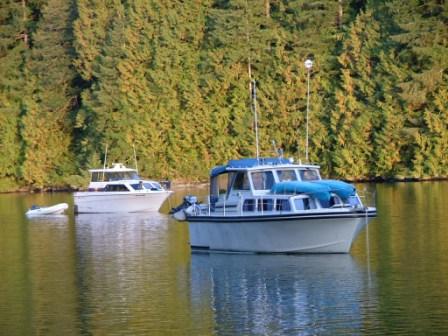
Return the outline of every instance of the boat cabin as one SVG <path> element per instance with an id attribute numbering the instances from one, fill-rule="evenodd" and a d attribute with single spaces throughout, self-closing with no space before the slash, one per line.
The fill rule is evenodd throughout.
<path id="1" fill-rule="evenodd" d="M 327 208 L 340 208 L 346 206 L 356 206 L 361 204 L 353 186 L 340 181 L 322 180 L 319 171 L 320 166 L 304 164 L 295 164 L 289 160 L 278 158 L 271 158 L 267 159 L 253 159 L 231 160 L 226 166 L 218 166 L 211 171 L 210 190 L 210 204 L 213 211 L 236 211 L 246 213 L 272 211 L 276 212 L 309 210 Z"/>
<path id="2" fill-rule="evenodd" d="M 91 173 L 91 182 L 103 182 L 125 180 L 139 180 L 140 178 L 136 170 L 127 167 L 120 163 L 113 163 L 111 168 L 97 169 L 92 169 L 88 171 Z"/>
<path id="3" fill-rule="evenodd" d="M 152 181 L 141 180 L 136 169 L 128 168 L 124 165 L 120 163 L 113 163 L 111 168 L 95 169 L 88 170 L 91 174 L 91 180 L 88 189 L 90 191 L 144 191 L 142 190 L 160 191 L 164 190 L 162 186 L 158 182 Z"/>
<path id="4" fill-rule="evenodd" d="M 155 182 L 144 181 L 140 181 L 137 183 L 133 183 L 131 180 L 131 183 L 119 182 L 112 182 L 106 183 L 105 187 L 100 191 L 109 192 L 124 192 L 143 191 L 147 190 L 154 191 L 163 191 L 162 187 L 159 183 Z"/>
<path id="5" fill-rule="evenodd" d="M 294 164 L 289 160 L 278 158 L 274 159 L 253 159 L 231 160 L 227 166 L 219 166 L 211 171 L 210 196 L 217 198 L 223 198 L 230 199 L 234 196 L 244 194 L 262 195 L 268 193 L 276 183 L 288 181 L 313 181 L 321 179 L 319 172 L 319 166 L 311 165 Z"/>

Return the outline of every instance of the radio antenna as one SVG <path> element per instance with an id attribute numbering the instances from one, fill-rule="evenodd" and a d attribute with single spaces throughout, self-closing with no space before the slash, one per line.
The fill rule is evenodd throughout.
<path id="1" fill-rule="evenodd" d="M 137 158 L 136 153 L 135 146 L 133 143 L 132 147 L 133 145 L 133 150 L 134 156 L 135 168 L 138 175 L 138 169 Z"/>
<path id="2" fill-rule="evenodd" d="M 105 152 L 103 167 L 102 181 L 104 181 L 105 173 L 105 171 L 107 163 L 107 156 L 108 146 L 106 143 Z"/>
<path id="3" fill-rule="evenodd" d="M 251 108 L 253 112 L 254 116 L 255 141 L 256 145 L 256 154 L 257 162 L 259 159 L 259 147 L 258 124 L 257 106 L 256 99 L 256 82 L 253 78 L 252 80 L 251 59 L 250 37 L 249 28 L 249 9 L 247 0 L 246 1 L 246 36 L 248 49 L 248 66 L 249 86 L 249 90 L 251 97 Z"/>

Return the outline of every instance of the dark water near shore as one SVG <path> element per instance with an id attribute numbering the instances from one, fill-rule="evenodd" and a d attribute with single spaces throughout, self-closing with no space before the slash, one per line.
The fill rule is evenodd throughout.
<path id="1" fill-rule="evenodd" d="M 23 213 L 32 204 L 52 204 L 68 201 L 72 210 L 72 196 L 68 193 L 42 194 L 0 194 L 0 335 L 426 335 L 448 335 L 448 181 L 391 184 L 361 185 L 361 189 L 375 190 L 379 215 L 359 237 L 348 255 L 243 255 L 191 253 L 188 244 L 188 227 L 174 221 L 165 213 L 187 193 L 206 193 L 205 189 L 177 190 L 175 197 L 165 204 L 161 213 L 132 215 L 69 215 L 52 218 L 28 220 Z"/>

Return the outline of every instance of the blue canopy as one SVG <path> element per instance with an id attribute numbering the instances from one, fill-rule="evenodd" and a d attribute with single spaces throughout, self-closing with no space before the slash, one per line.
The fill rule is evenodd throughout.
<path id="1" fill-rule="evenodd" d="M 311 183 L 317 183 L 315 184 L 323 185 L 329 187 L 330 191 L 330 192 L 334 193 L 340 197 L 344 200 L 351 196 L 355 196 L 356 194 L 356 190 L 354 186 L 348 183 L 342 181 L 336 180 L 316 180 Z"/>
<path id="2" fill-rule="evenodd" d="M 226 170 L 226 166 L 222 165 L 221 166 L 217 166 L 212 169 L 211 168 L 210 176 L 213 177 L 214 177 L 225 172 Z"/>
<path id="3" fill-rule="evenodd" d="M 271 193 L 278 194 L 298 194 L 302 193 L 311 195 L 316 198 L 323 203 L 328 203 L 330 199 L 330 189 L 327 185 L 323 184 L 318 184 L 313 182 L 291 181 L 286 181 L 277 183 L 271 188 Z"/>
<path id="4" fill-rule="evenodd" d="M 229 161 L 227 166 L 230 168 L 252 168 L 261 165 L 271 165 L 286 164 L 290 164 L 290 160 L 283 158 L 258 158 L 260 159 L 252 158 L 246 158 L 242 159 L 236 160 L 231 160 Z"/>
<path id="5" fill-rule="evenodd" d="M 260 159 L 252 158 L 243 158 L 245 159 L 230 160 L 227 165 L 215 166 L 211 171 L 209 176 L 214 177 L 221 174 L 227 170 L 231 170 L 233 168 L 251 168 L 264 165 L 273 165 L 286 164 L 290 164 L 290 160 L 283 158 L 258 158 Z"/>

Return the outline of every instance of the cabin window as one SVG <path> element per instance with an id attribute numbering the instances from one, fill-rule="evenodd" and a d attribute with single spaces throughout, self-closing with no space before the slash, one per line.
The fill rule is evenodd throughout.
<path id="1" fill-rule="evenodd" d="M 302 181 L 308 181 L 319 180 L 319 175 L 317 171 L 317 170 L 312 169 L 309 169 L 305 170 L 300 170 L 300 176 Z"/>
<path id="2" fill-rule="evenodd" d="M 97 172 L 93 172 L 92 174 L 91 181 L 94 182 L 98 182 L 103 181 L 103 173 Z"/>
<path id="3" fill-rule="evenodd" d="M 293 170 L 277 170 L 277 175 L 280 182 L 287 181 L 295 181 L 297 180 L 297 176 L 295 171 Z"/>
<path id="4" fill-rule="evenodd" d="M 229 183 L 229 173 L 219 175 L 215 176 L 211 179 L 210 188 L 210 194 L 212 202 L 214 202 L 222 195 L 226 195 L 229 187 L 228 185 Z"/>
<path id="5" fill-rule="evenodd" d="M 122 180 L 122 178 L 121 173 L 106 173 L 104 179 L 104 181 L 115 181 Z"/>
<path id="6" fill-rule="evenodd" d="M 108 184 L 104 189 L 104 191 L 108 192 L 117 191 L 129 191 L 127 187 L 125 185 L 121 184 Z"/>
<path id="7" fill-rule="evenodd" d="M 335 205 L 339 205 L 343 204 L 343 203 L 339 196 L 338 196 L 334 194 L 332 194 L 330 198 L 329 205 L 330 207 Z"/>
<path id="8" fill-rule="evenodd" d="M 255 199 L 246 199 L 243 204 L 243 211 L 254 211 L 255 209 Z"/>
<path id="9" fill-rule="evenodd" d="M 131 187 L 135 190 L 143 190 L 143 183 L 139 183 L 135 184 L 131 184 Z"/>
<path id="10" fill-rule="evenodd" d="M 291 209 L 290 204 L 288 199 L 277 199 L 276 204 L 276 210 L 279 211 L 290 211 Z"/>
<path id="11" fill-rule="evenodd" d="M 248 176 L 246 172 L 238 172 L 233 174 L 233 185 L 232 190 L 250 190 L 250 186 Z"/>
<path id="12" fill-rule="evenodd" d="M 273 210 L 273 206 L 274 204 L 273 199 L 258 199 L 258 211 L 271 211 Z"/>
<path id="13" fill-rule="evenodd" d="M 145 189 L 147 190 L 158 191 L 162 190 L 162 189 L 161 185 L 157 183 L 139 182 L 140 183 L 132 184 L 131 183 L 131 187 L 135 190 L 141 190 Z"/>
<path id="14" fill-rule="evenodd" d="M 139 178 L 138 174 L 134 171 L 129 171 L 127 172 L 107 172 L 106 171 L 104 180 L 107 181 L 130 180 L 135 179 L 139 179 Z"/>
<path id="15" fill-rule="evenodd" d="M 149 183 L 147 182 L 142 184 L 144 185 L 145 189 L 154 191 L 158 191 L 162 190 L 162 188 L 160 184 L 158 183 Z"/>
<path id="16" fill-rule="evenodd" d="M 218 185 L 219 195 L 226 195 L 229 188 L 229 178 L 228 174 L 222 174 L 224 175 L 220 175 L 218 179 Z"/>
<path id="17" fill-rule="evenodd" d="M 294 203 L 296 210 L 307 210 L 314 209 L 316 208 L 315 204 L 313 200 L 309 198 L 300 198 L 294 200 Z"/>
<path id="18" fill-rule="evenodd" d="M 273 173 L 270 171 L 266 171 L 262 172 L 252 172 L 251 174 L 252 182 L 254 190 L 267 190 L 271 189 L 274 183 Z"/>
<path id="19" fill-rule="evenodd" d="M 349 204 L 356 207 L 356 206 L 360 206 L 361 204 L 357 196 L 349 196 L 347 200 Z"/>

